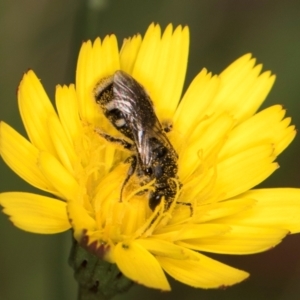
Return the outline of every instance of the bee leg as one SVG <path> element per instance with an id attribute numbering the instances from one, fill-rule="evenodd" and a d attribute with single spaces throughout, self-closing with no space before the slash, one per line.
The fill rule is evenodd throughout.
<path id="1" fill-rule="evenodd" d="M 136 150 L 135 149 L 134 145 L 131 143 L 123 139 L 114 137 L 103 132 L 96 128 L 95 127 L 95 132 L 97 133 L 106 140 L 111 143 L 117 144 L 121 146 L 125 149 L 132 151 Z"/>
<path id="2" fill-rule="evenodd" d="M 194 211 L 193 208 L 192 204 L 187 202 L 178 202 L 177 200 L 176 204 L 187 206 L 189 207 L 191 215 L 192 216 Z"/>
<path id="3" fill-rule="evenodd" d="M 120 195 L 120 202 L 122 202 L 123 192 L 125 187 L 129 180 L 135 172 L 136 170 L 137 164 L 137 160 L 136 156 L 131 156 L 125 160 L 126 163 L 130 163 L 131 165 L 129 169 L 126 177 L 122 185 Z"/>

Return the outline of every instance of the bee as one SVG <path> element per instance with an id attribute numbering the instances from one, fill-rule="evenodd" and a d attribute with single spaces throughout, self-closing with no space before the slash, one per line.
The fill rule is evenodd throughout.
<path id="1" fill-rule="evenodd" d="M 160 203 L 163 197 L 165 202 L 164 210 L 168 209 L 175 198 L 178 188 L 178 163 L 178 155 L 168 139 L 164 130 L 155 113 L 153 104 L 149 96 L 142 85 L 141 85 L 131 76 L 124 71 L 118 70 L 111 76 L 101 81 L 94 89 L 94 95 L 96 102 L 102 110 L 105 116 L 118 131 L 128 138 L 131 142 L 121 139 L 113 137 L 105 133 L 98 132 L 102 137 L 111 142 L 121 144 L 124 148 L 134 152 L 130 159 L 131 167 L 121 189 L 121 199 L 123 189 L 126 183 L 135 172 L 138 178 L 146 178 L 148 183 L 155 178 L 154 190 L 149 192 L 149 206 L 152 211 Z"/>

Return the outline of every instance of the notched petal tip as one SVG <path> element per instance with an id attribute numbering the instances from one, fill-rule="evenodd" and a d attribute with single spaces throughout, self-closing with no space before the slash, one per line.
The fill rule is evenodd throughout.
<path id="1" fill-rule="evenodd" d="M 68 230 L 70 227 L 66 212 L 66 203 L 53 198 L 38 195 L 29 193 L 14 192 L 0 193 L 0 203 L 4 208 L 3 212 L 10 216 L 11 221 L 18 227 L 23 230 L 34 233 L 45 234 L 53 234 L 62 232 Z"/>

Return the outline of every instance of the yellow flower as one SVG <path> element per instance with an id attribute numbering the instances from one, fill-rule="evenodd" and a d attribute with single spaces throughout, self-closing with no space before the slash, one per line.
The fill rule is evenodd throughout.
<path id="1" fill-rule="evenodd" d="M 18 92 L 19 108 L 29 141 L 2 121 L 0 131 L 0 150 L 2 158 L 19 176 L 35 187 L 49 193 L 55 197 L 19 192 L 9 192 L 0 194 L 0 203 L 15 225 L 26 231 L 50 235 L 73 228 L 75 238 L 82 246 L 117 266 L 129 278 L 146 286 L 163 290 L 171 290 L 164 272 L 192 287 L 213 288 L 235 284 L 248 277 L 248 273 L 223 264 L 206 256 L 203 252 L 241 255 L 265 251 L 275 246 L 289 233 L 300 232 L 300 190 L 289 188 L 267 189 L 252 189 L 273 173 L 278 167 L 276 159 L 295 137 L 295 130 L 281 105 L 276 105 L 257 112 L 273 85 L 275 78 L 270 72 L 261 73 L 262 65 L 257 65 L 249 53 L 234 62 L 218 76 L 214 76 L 205 69 L 198 74 L 181 99 L 187 63 L 189 40 L 188 28 L 179 26 L 174 31 L 170 24 L 161 36 L 161 27 L 151 24 L 143 39 L 138 35 L 124 41 L 120 52 L 114 35 L 83 44 L 79 54 L 76 77 L 76 86 L 56 86 L 56 111 L 53 107 L 34 71 L 27 72 L 21 81 Z M 164 211 L 164 200 L 152 211 L 149 207 L 149 190 L 155 188 L 153 182 L 147 183 L 147 187 L 138 185 L 138 178 L 134 177 L 125 188 L 123 198 L 120 202 L 120 190 L 130 167 L 126 159 L 132 154 L 113 143 L 109 143 L 96 132 L 100 130 L 114 137 L 123 137 L 107 120 L 96 103 L 93 94 L 96 83 L 113 74 L 118 70 L 123 70 L 144 86 L 152 99 L 156 114 L 163 125 L 172 125 L 172 131 L 166 134 L 178 154 L 178 176 L 180 183 L 176 197 L 168 210 Z"/>

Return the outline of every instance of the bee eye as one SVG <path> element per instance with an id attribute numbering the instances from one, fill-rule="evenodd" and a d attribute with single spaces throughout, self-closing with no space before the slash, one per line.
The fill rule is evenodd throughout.
<path id="1" fill-rule="evenodd" d="M 154 210 L 157 205 L 161 202 L 162 194 L 160 193 L 155 192 L 150 196 L 149 201 L 149 206 L 151 210 Z"/>
<path id="2" fill-rule="evenodd" d="M 150 167 L 145 169 L 145 173 L 146 175 L 151 176 L 153 173 L 153 169 Z"/>

